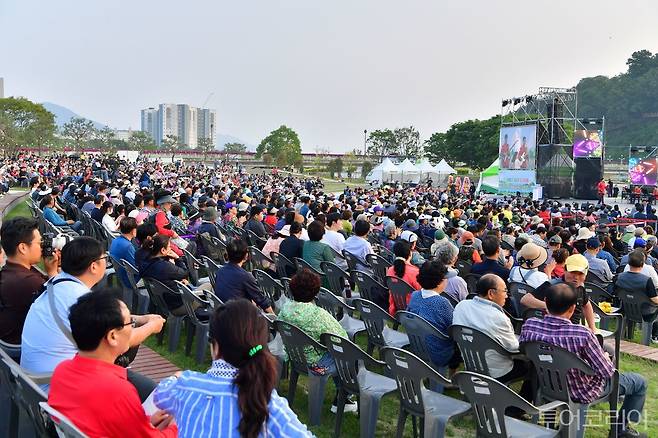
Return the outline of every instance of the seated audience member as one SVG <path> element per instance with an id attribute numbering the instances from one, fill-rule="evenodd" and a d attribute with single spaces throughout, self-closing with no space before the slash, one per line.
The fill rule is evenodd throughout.
<path id="1" fill-rule="evenodd" d="M 144 265 L 149 258 L 150 254 L 150 249 L 151 244 L 147 244 L 146 242 L 154 237 L 157 233 L 157 227 L 152 223 L 145 223 L 138 226 L 136 233 L 136 240 L 138 245 L 139 245 L 135 252 L 135 267 L 140 271 L 143 269 Z"/>
<path id="2" fill-rule="evenodd" d="M 434 241 L 430 248 L 430 253 L 436 256 L 439 249 L 442 246 L 450 243 L 445 233 L 442 229 L 437 229 L 434 233 Z"/>
<path id="3" fill-rule="evenodd" d="M 417 251 L 418 234 L 410 230 L 406 230 L 401 232 L 400 239 L 401 241 L 405 241 L 409 243 L 412 255 L 411 262 L 415 266 L 419 267 L 423 265 L 425 261 L 424 257 Z"/>
<path id="4" fill-rule="evenodd" d="M 458 271 L 454 269 L 454 265 L 457 261 L 458 253 L 458 248 L 450 243 L 446 243 L 438 247 L 435 254 L 437 260 L 446 266 L 448 271 L 446 276 L 447 282 L 444 292 L 458 302 L 464 299 L 468 296 L 468 289 L 466 281 L 458 275 Z"/>
<path id="5" fill-rule="evenodd" d="M 508 278 L 510 273 L 510 269 L 515 261 L 510 257 L 508 258 L 505 266 L 503 266 L 499 263 L 500 249 L 500 240 L 493 236 L 487 236 L 482 243 L 483 251 L 485 258 L 481 263 L 477 263 L 473 265 L 470 272 L 474 274 L 482 275 L 488 273 L 493 273 L 502 278 Z"/>
<path id="6" fill-rule="evenodd" d="M 285 238 L 289 237 L 290 230 L 290 226 L 284 226 L 282 229 L 274 231 L 272 235 L 268 239 L 262 249 L 263 254 L 270 258 L 272 252 L 279 253 L 281 244 Z M 269 261 L 265 263 L 269 265 Z M 273 266 L 272 269 L 276 269 Z"/>
<path id="7" fill-rule="evenodd" d="M 634 250 L 628 256 L 628 262 L 629 270 L 619 274 L 615 283 L 615 289 L 622 289 L 633 292 L 637 291 L 641 291 L 650 299 L 652 303 L 658 306 L 658 296 L 655 285 L 650 278 L 642 273 L 646 258 L 643 250 Z M 652 333 L 652 338 L 654 342 L 658 342 L 658 324 L 654 323 Z M 647 308 L 642 312 L 647 316 L 652 316 L 656 311 L 656 309 Z"/>
<path id="8" fill-rule="evenodd" d="M 654 245 L 649 245 L 649 242 L 641 238 L 635 238 L 633 246 L 633 250 L 640 249 L 644 251 L 646 258 L 645 264 L 653 267 L 655 264 L 655 258 L 651 254 L 652 250 L 654 249 Z M 623 265 L 628 265 L 628 254 L 626 254 L 621 257 L 620 264 Z"/>
<path id="9" fill-rule="evenodd" d="M 358 260 L 357 265 L 357 270 L 367 272 L 371 272 L 371 270 L 368 266 L 366 260 L 366 255 L 374 253 L 371 243 L 366 239 L 371 227 L 369 222 L 365 220 L 357 220 L 354 225 L 353 230 L 354 234 L 347 238 L 344 244 L 344 250 L 355 256 Z"/>
<path id="10" fill-rule="evenodd" d="M 196 232 L 199 234 L 208 233 L 212 237 L 220 239 L 220 233 L 218 227 L 216 226 L 216 222 L 218 215 L 217 209 L 214 207 L 208 207 L 203 211 L 201 224 Z"/>
<path id="11" fill-rule="evenodd" d="M 92 287 L 104 277 L 106 266 L 106 256 L 102 244 L 93 238 L 84 236 L 75 239 L 65 245 L 61 253 L 61 266 L 62 272 L 50 280 L 51 285 L 36 299 L 28 311 L 22 335 L 22 351 L 20 365 L 29 373 L 51 373 L 60 362 L 73 358 L 78 350 L 67 335 L 71 334 L 68 320 L 69 308 L 82 296 L 89 293 Z M 138 345 L 152 334 L 160 332 L 165 320 L 159 315 L 134 316 L 139 327 L 132 331 L 130 342 L 131 347 Z M 145 379 L 129 371 L 129 377 L 140 393 L 140 397 L 144 400 L 153 388 L 152 382 L 144 382 Z M 51 307 L 49 295 L 51 292 L 54 305 L 54 311 Z M 62 332 L 62 328 L 67 329 L 67 333 Z"/>
<path id="12" fill-rule="evenodd" d="M 459 252 L 458 259 L 465 261 L 469 263 L 480 263 L 481 259 L 480 255 L 476 248 L 474 247 L 475 237 L 473 233 L 468 231 L 464 231 L 458 240 L 459 246 L 458 244 Z"/>
<path id="13" fill-rule="evenodd" d="M 592 332 L 596 334 L 597 330 L 595 325 L 594 312 L 587 293 L 584 286 L 588 270 L 588 261 L 582 254 L 575 254 L 570 256 L 566 259 L 565 266 L 564 280 L 560 279 L 555 279 L 551 281 L 547 281 L 531 292 L 524 295 L 521 299 L 521 304 L 530 309 L 535 309 L 540 310 L 545 313 L 546 309 L 545 297 L 552 285 L 564 282 L 570 284 L 575 290 L 578 297 L 576 307 L 572 317 L 572 322 L 579 325 L 583 317 L 587 325 Z"/>
<path id="14" fill-rule="evenodd" d="M 517 282 L 526 284 L 535 289 L 549 280 L 548 276 L 543 272 L 537 269 L 547 261 L 547 253 L 545 249 L 540 247 L 534 243 L 530 242 L 524 244 L 516 256 L 516 265 L 511 269 L 509 277 L 509 282 Z"/>
<path id="15" fill-rule="evenodd" d="M 302 230 L 303 229 L 301 224 L 297 222 L 294 222 L 290 225 L 286 225 L 282 228 L 288 227 L 289 235 L 283 240 L 279 246 L 279 253 L 287 258 L 294 263 L 294 258 L 297 257 L 302 258 L 304 242 L 301 238 Z M 293 271 L 289 271 L 287 275 L 292 276 Z"/>
<path id="16" fill-rule="evenodd" d="M 528 342 L 538 341 L 561 347 L 573 353 L 589 364 L 596 375 L 590 376 L 578 370 L 572 370 L 568 373 L 567 380 L 571 397 L 577 403 L 590 403 L 603 395 L 614 370 L 614 366 L 594 335 L 586 328 L 572 322 L 579 298 L 579 295 L 571 284 L 560 283 L 549 287 L 545 297 L 548 314 L 543 319 L 531 318 L 524 323 L 519 340 L 521 344 Z M 618 415 L 618 437 L 632 437 L 645 436 L 631 428 L 629 422 L 639 423 L 646 396 L 647 382 L 641 375 L 634 373 L 619 373 L 619 393 L 625 397 Z"/>
<path id="17" fill-rule="evenodd" d="M 603 260 L 596 258 L 602 246 L 602 244 L 598 237 L 594 236 L 587 240 L 587 248 L 583 256 L 588 260 L 589 266 L 589 272 L 591 272 L 604 281 L 609 282 L 613 280 L 613 275 L 607 263 Z"/>
<path id="18" fill-rule="evenodd" d="M 319 220 L 315 220 L 308 225 L 308 234 L 310 240 L 305 242 L 302 251 L 302 258 L 314 268 L 318 271 L 322 273 L 321 265 L 322 261 L 335 262 L 334 255 L 329 246 L 330 245 L 320 242 L 325 232 L 324 223 Z"/>
<path id="19" fill-rule="evenodd" d="M 227 252 L 228 262 L 219 268 L 216 275 L 216 281 L 214 291 L 218 298 L 225 302 L 238 298 L 244 298 L 252 301 L 263 310 L 268 313 L 273 313 L 271 300 L 262 293 L 258 287 L 256 280 L 252 274 L 244 269 L 243 266 L 249 256 L 247 243 L 242 239 L 230 239 L 227 243 Z"/>
<path id="20" fill-rule="evenodd" d="M 82 225 L 81 221 L 66 220 L 61 217 L 55 210 L 55 202 L 54 198 L 50 195 L 45 195 L 40 202 L 40 207 L 43 211 L 43 217 L 55 226 L 67 226 L 77 232 L 81 229 Z"/>
<path id="21" fill-rule="evenodd" d="M 552 279 L 559 278 L 563 278 L 565 270 L 566 259 L 568 258 L 569 254 L 568 250 L 564 248 L 558 248 L 552 252 L 552 260 L 544 266 L 546 266 L 544 272 Z"/>
<path id="22" fill-rule="evenodd" d="M 314 300 L 319 292 L 321 285 L 320 277 L 306 268 L 292 276 L 289 286 L 293 299 L 286 302 L 278 316 L 279 320 L 295 325 L 316 341 L 320 342 L 320 336 L 324 333 L 330 333 L 344 338 L 348 337 L 346 331 L 330 313 L 315 304 Z M 336 362 L 328 352 L 321 354 L 312 349 L 305 350 L 306 358 L 312 372 L 318 375 L 329 375 L 334 376 L 334 382 L 338 385 Z M 356 403 L 350 400 L 345 407 L 345 411 L 356 411 Z M 334 414 L 337 410 L 337 399 L 335 398 L 331 409 Z"/>
<path id="23" fill-rule="evenodd" d="M 162 409 L 174 417 L 179 426 L 179 436 L 187 438 L 206 437 L 240 437 L 255 438 L 262 435 L 276 437 L 312 437 L 311 433 L 298 419 L 285 398 L 278 395 L 276 388 L 278 370 L 276 360 L 267 349 L 269 332 L 267 322 L 253 304 L 243 299 L 235 299 L 218 308 L 212 316 L 210 335 L 212 364 L 208 372 L 185 371 L 178 375 L 161 381 L 154 394 L 154 402 L 158 408 Z"/>
<path id="24" fill-rule="evenodd" d="M 7 258 L 5 264 L 0 271 L 0 340 L 12 344 L 20 344 L 24 322 L 31 304 L 42 290 L 43 285 L 48 278 L 57 275 L 60 256 L 59 249 L 50 257 L 42 257 L 42 237 L 38 229 L 38 222 L 32 218 L 22 217 L 16 217 L 3 222 L 0 231 L 0 240 Z M 47 273 L 47 277 L 40 273 L 33 265 L 38 264 L 43 259 Z"/>
<path id="25" fill-rule="evenodd" d="M 117 261 L 125 260 L 136 267 L 135 255 L 136 251 L 136 247 L 133 241 L 137 234 L 137 223 L 135 219 L 131 217 L 124 217 L 120 223 L 119 229 L 121 234 L 112 241 L 109 252 L 113 259 Z M 121 280 L 125 286 L 129 285 L 128 279 L 125 275 L 121 275 Z"/>
<path id="26" fill-rule="evenodd" d="M 114 204 L 110 201 L 105 201 L 102 205 L 100 209 L 100 214 L 102 215 L 101 224 L 109 231 L 113 233 L 117 231 L 116 224 L 112 215 L 114 208 Z"/>
<path id="27" fill-rule="evenodd" d="M 506 349 L 511 352 L 518 352 L 519 344 L 510 320 L 503 310 L 508 293 L 504 280 L 495 274 L 485 274 L 478 281 L 476 287 L 477 296 L 470 300 L 465 300 L 458 303 L 454 310 L 452 324 L 473 328 L 479 330 L 498 342 Z M 495 378 L 501 382 L 506 383 L 527 375 L 530 369 L 526 361 L 516 360 L 493 351 L 487 351 L 485 356 L 491 377 Z M 530 380 L 525 379 L 520 394 L 527 400 L 532 401 L 532 388 Z M 512 410 L 513 415 L 519 410 Z"/>
<path id="28" fill-rule="evenodd" d="M 334 250 L 340 254 L 342 254 L 346 240 L 344 234 L 338 231 L 342 231 L 341 215 L 337 212 L 328 214 L 326 218 L 326 230 L 321 242 L 327 244 Z"/>
<path id="29" fill-rule="evenodd" d="M 125 304 L 108 291 L 102 290 L 82 295 L 71 307 L 68 319 L 73 338 L 79 350 L 76 355 L 59 363 L 53 374 L 47 402 L 72 421 L 82 432 L 91 437 L 177 437 L 177 428 L 171 417 L 163 411 L 158 411 L 149 417 L 145 412 L 136 389 L 128 380 L 126 368 L 114 364 L 115 360 L 129 349 L 133 335 L 134 320 Z"/>
<path id="30" fill-rule="evenodd" d="M 261 238 L 265 238 L 267 234 L 265 228 L 263 224 L 264 214 L 262 207 L 256 205 L 251 207 L 250 214 L 250 218 L 244 226 L 245 230 L 251 231 Z"/>
<path id="31" fill-rule="evenodd" d="M 442 294 L 447 283 L 446 275 L 447 271 L 446 267 L 438 261 L 426 261 L 419 270 L 418 281 L 422 288 L 412 293 L 406 310 L 420 316 L 428 321 L 442 333 L 448 335 L 450 326 L 453 322 L 453 308 L 451 304 Z M 430 335 L 426 341 L 432 363 L 440 367 L 448 366 L 453 371 L 457 369 L 461 360 L 459 353 L 451 339 L 445 340 Z"/>
<path id="32" fill-rule="evenodd" d="M 404 241 L 399 241 L 393 246 L 393 251 L 396 257 L 392 266 L 387 269 L 386 274 L 388 276 L 393 276 L 401 279 L 408 283 L 414 290 L 419 290 L 423 288 L 417 280 L 417 277 L 420 269 L 411 263 L 411 248 L 408 242 Z M 389 314 L 394 315 L 397 310 L 402 310 L 396 308 L 392 295 L 389 294 Z M 407 303 L 410 301 L 411 295 L 407 296 Z"/>

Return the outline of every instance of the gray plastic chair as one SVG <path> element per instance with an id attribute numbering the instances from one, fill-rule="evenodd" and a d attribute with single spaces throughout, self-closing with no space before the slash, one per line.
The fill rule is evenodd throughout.
<path id="1" fill-rule="evenodd" d="M 201 240 L 199 241 L 203 247 L 203 251 L 207 257 L 211 258 L 212 260 L 221 265 L 225 263 L 227 259 L 227 255 L 226 246 L 221 240 L 215 237 L 211 236 L 207 233 L 199 234 Z"/>
<path id="2" fill-rule="evenodd" d="M 387 287 L 383 284 L 374 279 L 371 275 L 362 271 L 351 270 L 350 274 L 358 289 L 360 297 L 373 302 L 383 308 L 388 309 L 389 303 L 389 292 Z"/>
<path id="3" fill-rule="evenodd" d="M 350 315 L 355 309 L 344 302 L 342 298 L 335 295 L 330 291 L 325 288 L 321 288 L 315 300 L 317 305 L 328 311 L 340 324 L 345 330 L 349 336 L 350 340 L 354 340 L 357 334 L 365 331 L 365 325 L 363 321 L 354 318 Z"/>
<path id="4" fill-rule="evenodd" d="M 125 268 L 121 261 L 116 259 L 108 254 L 108 256 L 114 269 L 118 280 L 118 284 L 121 288 L 122 292 L 122 299 L 132 314 L 133 312 L 133 307 L 136 301 L 132 287 L 128 278 L 128 273 Z"/>
<path id="5" fill-rule="evenodd" d="M 359 298 L 353 300 L 352 304 L 360 314 L 361 318 L 365 325 L 368 338 L 368 345 L 367 350 L 368 354 L 372 354 L 375 346 L 379 348 L 390 347 L 396 347 L 401 348 L 409 345 L 409 339 L 407 334 L 398 331 L 391 328 L 386 324 L 387 322 L 394 325 L 399 323 L 385 311 L 374 303 L 364 299 Z"/>
<path id="6" fill-rule="evenodd" d="M 18 363 L 19 357 L 15 359 L 15 355 L 10 351 L 6 351 L 4 348 L 0 350 L 0 436 L 14 438 L 18 437 L 19 415 L 19 411 L 16 399 L 17 398 L 15 386 L 15 380 L 12 375 L 8 363 L 13 362 Z"/>
<path id="7" fill-rule="evenodd" d="M 144 288 L 140 288 L 137 284 L 137 278 L 140 276 L 137 268 L 127 261 L 123 259 L 118 261 L 125 270 L 125 271 L 133 292 L 133 312 L 137 314 L 142 315 L 147 313 L 150 305 L 150 297 L 147 290 Z"/>
<path id="8" fill-rule="evenodd" d="M 468 293 L 476 293 L 476 286 L 481 276 L 482 275 L 468 272 L 470 273 L 466 274 L 465 279 L 467 286 Z"/>
<path id="9" fill-rule="evenodd" d="M 342 252 L 345 259 L 348 265 L 350 271 L 354 270 L 358 270 L 359 265 L 360 266 L 364 266 L 369 267 L 369 266 L 365 260 L 361 260 L 360 258 L 349 252 L 345 250 L 342 251 Z"/>
<path id="10" fill-rule="evenodd" d="M 209 283 L 210 281 L 208 277 L 201 277 L 199 271 L 202 266 L 205 267 L 205 264 L 194 256 L 191 252 L 186 249 L 181 249 L 184 253 L 189 274 L 190 281 L 194 286 L 198 286 L 205 283 Z"/>
<path id="11" fill-rule="evenodd" d="M 154 304 L 156 313 L 161 315 L 165 319 L 168 327 L 168 350 L 172 353 L 176 351 L 180 340 L 181 328 L 184 316 L 175 316 L 170 312 L 164 299 L 164 294 L 169 293 L 177 295 L 181 295 L 180 291 L 174 291 L 157 279 L 144 277 L 143 279 L 151 301 Z M 162 344 L 164 336 L 164 329 L 157 336 L 159 345 Z"/>
<path id="12" fill-rule="evenodd" d="M 506 349 L 495 340 L 486 334 L 474 328 L 460 325 L 452 325 L 449 330 L 450 334 L 457 345 L 462 356 L 466 370 L 469 371 L 489 376 L 491 375 L 486 358 L 487 351 L 493 351 L 503 356 L 507 356 L 511 359 L 523 357 L 519 352 L 513 352 Z M 508 383 L 523 380 L 523 376 L 518 378 L 504 383 Z"/>
<path id="13" fill-rule="evenodd" d="M 528 293 L 534 292 L 534 288 L 524 283 L 520 282 L 509 282 L 508 285 L 509 297 L 517 317 L 522 318 L 527 317 L 528 312 L 533 310 L 527 308 L 521 304 L 521 299 Z"/>
<path id="14" fill-rule="evenodd" d="M 291 261 L 286 257 L 278 252 L 272 251 L 270 254 L 270 258 L 274 261 L 276 269 L 280 278 L 290 278 L 296 273 L 297 269 L 296 264 Z"/>
<path id="15" fill-rule="evenodd" d="M 536 407 L 522 398 L 511 389 L 493 378 L 480 374 L 464 371 L 454 375 L 452 379 L 453 383 L 459 386 L 460 391 L 470 402 L 473 409 L 477 430 L 477 437 L 496 438 L 519 437 L 548 438 L 562 436 L 563 426 L 561 423 L 558 431 L 503 415 L 507 407 L 514 407 L 522 410 L 527 414 L 536 416 L 562 409 L 569 409 L 565 402 L 555 401 Z M 550 414 L 546 417 L 561 419 L 560 415 L 554 416 Z"/>
<path id="16" fill-rule="evenodd" d="M 323 282 L 324 284 L 324 279 L 326 278 L 326 274 L 323 272 L 316 269 L 312 266 L 306 261 L 301 258 L 295 257 L 294 262 L 296 266 L 296 272 L 299 272 L 304 269 L 307 269 L 314 273 L 318 275 Z"/>
<path id="17" fill-rule="evenodd" d="M 220 307 L 224 305 L 224 302 L 215 295 L 214 292 L 209 291 L 205 290 L 205 295 L 213 311 Z"/>
<path id="18" fill-rule="evenodd" d="M 197 364 L 205 361 L 205 357 L 208 347 L 209 323 L 208 319 L 203 320 L 198 317 L 200 309 L 205 309 L 209 316 L 209 310 L 213 308 L 209 300 L 205 300 L 194 293 L 192 289 L 187 285 L 179 281 L 176 281 L 182 296 L 187 313 L 187 336 L 185 348 L 185 355 L 190 356 L 192 345 L 196 337 L 195 350 L 195 359 Z"/>
<path id="19" fill-rule="evenodd" d="M 284 293 L 286 297 L 290 300 L 294 300 L 289 286 L 290 284 L 290 278 L 286 277 L 283 277 L 279 280 L 281 284 L 282 284 Z"/>
<path id="20" fill-rule="evenodd" d="M 276 276 L 276 272 L 274 271 L 275 265 L 273 260 L 269 257 L 264 254 L 258 247 L 254 246 L 250 246 L 248 250 L 249 250 L 250 260 L 252 264 L 253 269 L 258 269 L 264 271 L 272 270 L 272 271 Z"/>
<path id="21" fill-rule="evenodd" d="M 20 366 L 11 359 L 3 358 L 2 373 L 4 375 L 3 380 L 8 379 L 10 391 L 12 391 L 13 400 L 20 413 L 18 417 L 19 422 L 13 423 L 19 428 L 15 429 L 21 437 L 29 434 L 30 425 L 36 436 L 41 437 L 53 436 L 54 429 L 44 420 L 40 413 L 39 403 L 47 401 L 47 395 L 37 384 L 49 383 L 49 376 L 43 381 L 35 382 L 32 377 L 23 371 Z M 23 422 L 23 418 L 29 420 L 29 425 Z"/>
<path id="22" fill-rule="evenodd" d="M 590 366 L 577 356 L 569 351 L 553 345 L 541 342 L 529 342 L 521 345 L 521 349 L 533 364 L 538 377 L 539 402 L 548 401 L 558 401 L 566 403 L 570 412 L 569 437 L 583 438 L 585 434 L 586 416 L 589 407 L 601 403 L 609 403 L 610 423 L 612 426 L 611 434 L 616 426 L 619 395 L 619 372 L 615 370 L 606 391 L 600 398 L 589 404 L 583 404 L 572 401 L 567 378 L 570 370 L 578 370 L 590 377 L 597 374 Z"/>
<path id="23" fill-rule="evenodd" d="M 446 365 L 440 366 L 434 363 L 431 359 L 427 343 L 429 337 L 435 337 L 445 341 L 451 339 L 448 335 L 443 333 L 422 317 L 413 313 L 406 311 L 397 311 L 394 317 L 400 322 L 408 336 L 410 345 L 409 349 L 421 359 L 434 368 L 440 375 L 447 376 L 448 366 Z M 444 388 L 441 386 L 431 388 L 441 394 Z"/>
<path id="24" fill-rule="evenodd" d="M 374 359 L 350 340 L 324 332 L 321 336 L 321 341 L 327 348 L 330 354 L 335 360 L 341 385 L 338 391 L 337 410 L 334 437 L 340 436 L 344 407 L 348 393 L 358 396 L 359 402 L 360 436 L 364 438 L 374 437 L 381 399 L 388 394 L 394 393 L 397 389 L 397 385 L 393 379 L 368 370 L 368 367 L 382 367 L 385 363 Z"/>
<path id="25" fill-rule="evenodd" d="M 87 436 L 75 426 L 71 420 L 50 406 L 45 402 L 40 402 L 39 405 L 42 416 L 49 419 L 60 438 L 87 438 Z"/>
<path id="26" fill-rule="evenodd" d="M 325 347 L 306 334 L 303 330 L 296 326 L 277 319 L 274 323 L 276 331 L 280 334 L 288 356 L 290 365 L 290 369 L 288 399 L 290 405 L 293 405 L 298 379 L 300 374 L 308 376 L 308 396 L 309 424 L 313 426 L 320 425 L 321 419 L 323 402 L 325 397 L 325 390 L 327 381 L 330 375 L 328 374 L 322 376 L 316 375 L 310 371 L 310 364 L 306 361 L 305 348 L 314 348 L 318 353 L 322 354 L 327 351 Z"/>
<path id="27" fill-rule="evenodd" d="M 465 279 L 468 274 L 470 273 L 472 267 L 472 263 L 464 260 L 458 260 L 455 264 L 455 269 L 459 270 L 458 271 L 458 275 L 463 278 Z"/>
<path id="28" fill-rule="evenodd" d="M 392 265 L 395 259 L 395 254 L 384 246 L 382 245 L 376 245 L 375 247 L 375 251 Z"/>
<path id="29" fill-rule="evenodd" d="M 336 264 L 331 262 L 324 261 L 319 265 L 326 276 L 330 291 L 336 295 L 347 299 L 352 297 L 352 290 L 350 284 L 350 275 Z"/>
<path id="30" fill-rule="evenodd" d="M 615 301 L 615 297 L 614 297 L 605 289 L 598 285 L 593 283 L 589 283 L 585 282 L 584 287 L 586 293 L 590 301 L 594 303 L 598 304 L 604 301 L 612 303 Z M 608 321 L 601 320 L 600 324 L 600 328 L 607 330 L 608 326 Z"/>
<path id="31" fill-rule="evenodd" d="M 384 283 L 387 274 L 386 273 L 387 269 L 393 264 L 389 260 L 377 254 L 367 254 L 366 257 L 366 261 L 372 266 L 374 278 L 378 281 Z"/>
<path id="32" fill-rule="evenodd" d="M 396 311 L 402 310 L 406 310 L 408 300 L 410 295 L 414 292 L 414 288 L 402 279 L 394 276 L 386 276 L 386 284 L 388 288 L 394 303 Z"/>
<path id="33" fill-rule="evenodd" d="M 605 289 L 612 283 L 602 278 L 592 271 L 590 270 L 587 274 L 586 278 L 586 282 L 589 283 L 595 284 Z"/>
<path id="34" fill-rule="evenodd" d="M 201 258 L 206 268 L 210 282 L 214 291 L 216 284 L 216 274 L 220 267 L 220 265 L 210 258 L 204 255 Z"/>
<path id="35" fill-rule="evenodd" d="M 591 302 L 594 313 L 600 317 L 600 327 L 607 327 L 611 321 L 615 323 L 615 331 L 609 331 L 605 329 L 600 329 L 596 335 L 602 345 L 604 340 L 613 340 L 614 344 L 614 362 L 615 368 L 619 369 L 620 353 L 620 346 L 625 327 L 623 314 L 617 313 L 607 313 L 602 310 L 597 303 Z"/>
<path id="36" fill-rule="evenodd" d="M 439 385 L 446 386 L 452 384 L 413 353 L 397 348 L 388 347 L 380 350 L 388 371 L 396 380 L 400 402 L 400 408 L 397 427 L 397 437 L 401 438 L 403 433 L 407 417 L 423 419 L 420 425 L 420 437 L 444 437 L 447 424 L 451 418 L 461 416 L 467 413 L 471 408 L 470 404 L 460 400 L 449 397 L 426 388 L 423 381 L 427 380 L 432 381 Z M 414 438 L 416 435 L 416 431 L 414 426 Z"/>
<path id="37" fill-rule="evenodd" d="M 279 300 L 284 293 L 284 286 L 278 281 L 273 278 L 266 272 L 262 270 L 258 269 L 254 269 L 252 273 L 256 280 L 260 291 L 272 301 L 273 303 Z"/>
<path id="38" fill-rule="evenodd" d="M 254 246 L 258 248 L 259 250 L 263 248 L 267 241 L 266 239 L 260 237 L 250 230 L 245 230 L 250 246 Z"/>
<path id="39" fill-rule="evenodd" d="M 649 345 L 651 341 L 652 329 L 654 323 L 658 317 L 658 307 L 642 292 L 634 292 L 619 288 L 614 291 L 621 302 L 621 308 L 620 312 L 624 315 L 627 325 L 626 337 L 632 340 L 635 324 L 641 325 L 641 343 L 644 345 Z"/>

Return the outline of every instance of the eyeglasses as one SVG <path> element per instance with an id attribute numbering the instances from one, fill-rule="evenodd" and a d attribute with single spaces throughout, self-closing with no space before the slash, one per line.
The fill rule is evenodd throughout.
<path id="1" fill-rule="evenodd" d="M 108 255 L 104 255 L 99 258 L 93 261 L 97 262 L 101 262 L 100 261 L 105 259 L 106 261 L 108 257 Z"/>
<path id="2" fill-rule="evenodd" d="M 136 327 L 136 319 L 131 317 L 131 320 L 128 322 L 121 325 L 120 328 L 123 328 L 130 325 L 131 326 L 134 328 Z"/>

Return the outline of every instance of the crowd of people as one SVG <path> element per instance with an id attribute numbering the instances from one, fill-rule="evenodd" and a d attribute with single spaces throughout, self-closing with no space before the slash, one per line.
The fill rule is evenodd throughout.
<path id="1" fill-rule="evenodd" d="M 513 352 L 525 342 L 541 341 L 569 350 L 589 364 L 597 375 L 569 372 L 570 392 L 576 402 L 589 403 L 604 394 L 614 368 L 607 346 L 599 342 L 592 303 L 584 287 L 589 274 L 595 275 L 613 295 L 615 288 L 642 291 L 658 306 L 658 242 L 654 232 L 656 212 L 646 200 L 625 211 L 614 205 L 533 200 L 522 196 L 492 196 L 458 193 L 440 185 L 405 186 L 394 184 L 377 188 L 347 187 L 340 193 L 325 191 L 321 180 L 272 172 L 248 173 L 240 166 L 109 160 L 54 155 L 43 158 L 25 154 L 1 163 L 0 183 L 29 186 L 31 198 L 51 224 L 78 233 L 63 248 L 45 256 L 38 220 L 22 217 L 3 222 L 0 243 L 8 259 L 0 272 L 0 340 L 21 346 L 20 365 L 30 373 L 54 373 L 48 391 L 48 402 L 90 436 L 120 436 L 129 428 L 138 436 L 311 436 L 276 389 L 278 364 L 267 347 L 268 327 L 262 312 L 296 325 L 317 341 L 324 332 L 347 338 L 346 330 L 326 311 L 314 304 L 321 287 L 329 285 L 318 275 L 327 261 L 348 269 L 342 253 L 353 256 L 357 270 L 375 275 L 367 256 L 386 252 L 392 262 L 385 275 L 406 281 L 413 288 L 403 309 L 389 293 L 372 299 L 393 316 L 402 309 L 419 315 L 445 334 L 451 325 L 471 326 L 487 334 Z M 165 320 L 158 314 L 132 315 L 116 290 L 106 287 L 106 269 L 109 257 L 133 264 L 142 279 L 155 278 L 175 292 L 178 281 L 192 285 L 196 294 L 213 293 L 226 304 L 217 309 L 198 307 L 196 316 L 210 322 L 212 365 L 206 374 L 187 371 L 158 383 L 118 365 L 148 337 L 161 332 Z M 291 260 L 303 259 L 311 268 L 297 271 L 287 266 L 291 296 L 279 309 L 246 268 L 249 258 L 248 239 L 226 237 L 226 229 L 244 229 L 267 257 L 274 251 Z M 642 436 L 630 426 L 639 420 L 647 390 L 647 380 L 635 373 L 620 373 L 619 388 L 625 399 L 620 411 L 619 436 Z M 226 260 L 216 273 L 214 288 L 191 277 L 186 254 L 213 256 L 202 235 L 225 241 Z M 533 402 L 529 363 L 495 354 L 487 357 L 491 376 L 505 383 L 524 377 L 520 395 Z M 428 339 L 432 363 L 455 372 L 463 361 L 453 340 Z M 336 366 L 330 355 L 309 351 L 306 357 L 313 373 L 333 376 L 338 386 Z M 112 236 L 109 254 L 99 240 L 86 235 L 79 215 L 88 214 Z M 534 313 L 519 315 L 510 301 L 509 284 L 522 283 L 530 287 L 519 303 Z M 164 294 L 168 312 L 181 317 L 188 311 L 178 293 Z M 529 316 L 516 337 L 510 316 Z M 151 394 L 156 408 L 147 416 L 141 405 Z M 480 277 L 470 290 L 463 268 Z M 356 411 L 356 402 L 348 399 L 344 411 Z M 273 265 L 267 270 L 275 279 L 280 272 Z M 348 282 L 346 296 L 359 292 Z M 46 273 L 33 267 L 43 260 Z M 658 325 L 653 338 L 658 343 Z"/>

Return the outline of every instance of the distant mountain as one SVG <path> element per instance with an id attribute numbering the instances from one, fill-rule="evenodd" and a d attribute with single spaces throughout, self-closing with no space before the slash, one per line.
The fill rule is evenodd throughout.
<path id="1" fill-rule="evenodd" d="M 216 146 L 216 150 L 223 150 L 225 144 L 230 143 L 238 143 L 245 144 L 247 152 L 255 152 L 257 147 L 256 145 L 249 144 L 241 139 L 227 134 L 218 133 L 217 137 Z"/>
<path id="2" fill-rule="evenodd" d="M 42 105 L 49 111 L 55 115 L 55 122 L 58 128 L 60 128 L 65 124 L 69 122 L 71 118 L 78 118 L 83 117 L 78 114 L 67 108 L 53 103 L 47 102 L 43 102 Z M 97 129 L 102 129 L 107 125 L 92 120 L 93 125 Z"/>

